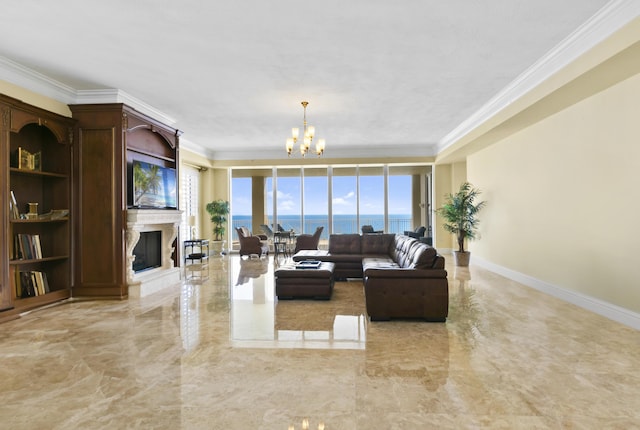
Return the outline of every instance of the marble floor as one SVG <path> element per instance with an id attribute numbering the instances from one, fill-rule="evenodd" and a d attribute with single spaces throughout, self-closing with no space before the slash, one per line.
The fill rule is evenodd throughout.
<path id="1" fill-rule="evenodd" d="M 242 261 L 237 255 L 212 259 L 207 279 L 194 278 L 146 298 L 123 301 L 71 301 L 30 313 L 0 326 L 0 427 L 8 429 L 264 429 L 274 430 L 301 429 L 306 418 L 310 429 L 526 429 L 640 429 L 640 332 L 508 280 L 481 268 L 457 269 L 449 265 L 450 299 L 449 319 L 445 324 L 414 321 L 368 322 L 365 313 L 362 287 L 360 281 L 338 282 L 331 301 L 296 300 L 279 302 L 273 298 L 273 259 Z"/>

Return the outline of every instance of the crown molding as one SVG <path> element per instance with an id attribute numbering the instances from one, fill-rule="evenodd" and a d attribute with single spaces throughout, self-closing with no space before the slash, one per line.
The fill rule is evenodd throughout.
<path id="1" fill-rule="evenodd" d="M 167 125 L 172 126 L 176 123 L 175 119 L 165 114 L 161 111 L 121 90 L 117 89 L 95 89 L 91 90 L 77 90 L 75 104 L 90 104 L 113 103 L 123 103 Z"/>
<path id="2" fill-rule="evenodd" d="M 187 139 L 180 137 L 180 150 L 186 150 L 200 156 L 207 158 L 212 158 L 212 154 L 208 151 L 202 146 L 194 143 Z"/>
<path id="3" fill-rule="evenodd" d="M 582 55 L 635 19 L 640 15 L 640 3 L 636 0 L 613 0 L 556 46 L 532 65 L 478 110 L 438 142 L 437 147 L 437 154 L 441 152 L 457 142 L 500 112 L 525 95 Z"/>
<path id="4" fill-rule="evenodd" d="M 76 98 L 76 90 L 69 86 L 61 83 L 41 73 L 24 66 L 3 56 L 0 56 L 0 79 L 47 97 L 66 104 L 70 104 L 74 102 Z"/>
<path id="5" fill-rule="evenodd" d="M 0 55 L 0 79 L 68 105 L 73 104 L 116 103 L 123 103 L 172 127 L 177 121 L 161 111 L 121 90 L 111 89 L 78 90 Z"/>
<path id="6" fill-rule="evenodd" d="M 378 146 L 369 148 L 332 148 L 328 145 L 322 158 L 338 158 L 342 159 L 347 158 L 360 159 L 364 160 L 374 158 L 382 159 L 389 158 L 389 154 L 393 154 L 393 157 L 410 157 L 417 160 L 434 158 L 437 155 L 435 149 L 435 144 L 421 144 L 417 145 L 396 145 Z M 288 158 L 283 145 L 282 150 L 267 150 L 253 151 L 251 155 L 251 159 L 262 160 L 293 159 L 301 160 L 318 158 L 312 149 L 309 154 L 303 159 L 295 150 L 293 155 Z M 248 150 L 214 150 L 208 153 L 213 159 L 226 161 L 247 159 L 247 154 Z"/>

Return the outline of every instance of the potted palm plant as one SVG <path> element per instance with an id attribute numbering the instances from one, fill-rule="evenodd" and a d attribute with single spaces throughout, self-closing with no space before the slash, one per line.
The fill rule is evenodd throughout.
<path id="1" fill-rule="evenodd" d="M 470 259 L 470 252 L 465 250 L 465 241 L 475 239 L 479 222 L 477 215 L 480 210 L 486 205 L 485 201 L 475 203 L 481 191 L 475 188 L 468 182 L 464 182 L 457 193 L 445 195 L 446 203 L 436 211 L 445 221 L 443 228 L 447 231 L 456 235 L 458 250 L 453 252 L 456 266 L 468 266 Z"/>
<path id="2" fill-rule="evenodd" d="M 223 199 L 220 199 L 207 203 L 206 209 L 213 224 L 213 234 L 214 238 L 212 242 L 212 249 L 215 253 L 222 254 L 224 251 L 225 237 L 227 218 L 230 211 L 229 202 Z"/>

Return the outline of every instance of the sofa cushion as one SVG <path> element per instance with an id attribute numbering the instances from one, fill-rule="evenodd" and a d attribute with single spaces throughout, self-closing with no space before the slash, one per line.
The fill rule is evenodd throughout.
<path id="1" fill-rule="evenodd" d="M 329 241 L 329 254 L 361 254 L 361 242 L 359 234 L 331 234 Z"/>
<path id="2" fill-rule="evenodd" d="M 413 269 L 428 269 L 433 267 L 435 258 L 437 254 L 435 249 L 431 247 L 426 244 L 420 242 L 416 242 L 416 244 L 410 248 L 410 252 L 408 260 L 408 266 L 404 266 Z"/>
<path id="3" fill-rule="evenodd" d="M 373 271 L 387 270 L 392 269 L 400 269 L 399 265 L 389 258 L 387 257 L 365 257 L 362 261 L 363 271 L 363 275 L 365 276 Z"/>
<path id="4" fill-rule="evenodd" d="M 396 235 L 394 245 L 391 250 L 391 257 L 401 268 L 425 269 L 432 268 L 437 254 L 436 250 L 428 245 L 408 236 Z"/>
<path id="5" fill-rule="evenodd" d="M 395 234 L 366 234 L 361 237 L 361 249 L 363 255 L 389 255 L 392 245 L 394 240 Z"/>
<path id="6" fill-rule="evenodd" d="M 412 239 L 407 236 L 400 235 L 396 235 L 393 245 L 391 249 L 390 256 L 400 267 L 405 267 L 408 253 L 409 253 L 409 249 L 415 240 Z"/>

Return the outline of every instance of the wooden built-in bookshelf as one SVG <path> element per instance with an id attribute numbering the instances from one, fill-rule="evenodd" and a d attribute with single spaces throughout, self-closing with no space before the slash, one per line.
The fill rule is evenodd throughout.
<path id="1" fill-rule="evenodd" d="M 75 283 L 73 296 L 111 298 L 124 298 L 128 296 L 127 272 L 131 263 L 126 260 L 126 218 L 133 192 L 132 176 L 133 162 L 151 163 L 166 168 L 178 169 L 180 131 L 168 126 L 129 106 L 119 103 L 74 105 L 69 106 L 76 121 L 76 144 L 74 148 L 74 169 L 77 173 L 74 190 L 75 199 L 79 202 L 74 216 L 77 232 L 74 243 L 74 249 L 76 261 L 74 273 Z M 174 243 L 174 265 L 179 266 L 179 247 Z"/>
<path id="2" fill-rule="evenodd" d="M 0 171 L 2 176 L 0 195 L 3 209 L 1 215 L 3 228 L 0 234 L 3 245 L 0 253 L 3 275 L 0 281 L 0 321 L 17 317 L 21 312 L 70 297 L 72 286 L 72 244 L 73 226 L 71 222 L 72 206 L 72 175 L 71 160 L 73 136 L 73 120 L 24 103 L 0 94 L 0 148 L 2 152 Z M 30 288 L 22 288 L 27 278 L 27 273 L 35 284 L 36 290 L 30 293 Z M 28 243 L 32 243 L 33 249 L 28 249 Z"/>

